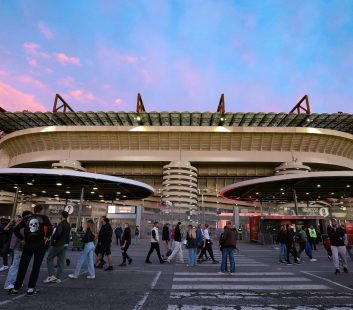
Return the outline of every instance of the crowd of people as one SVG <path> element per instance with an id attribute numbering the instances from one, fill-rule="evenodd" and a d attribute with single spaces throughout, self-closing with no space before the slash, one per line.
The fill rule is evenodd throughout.
<path id="1" fill-rule="evenodd" d="M 348 239 L 344 225 L 339 226 L 336 219 L 331 219 L 331 222 L 327 229 L 327 235 L 321 235 L 312 225 L 309 227 L 303 226 L 296 232 L 294 231 L 294 227 L 288 224 L 280 226 L 277 237 L 279 245 L 279 254 L 278 261 L 282 264 L 292 265 L 290 258 L 292 256 L 295 264 L 300 264 L 303 259 L 302 254 L 304 251 L 310 262 L 314 262 L 317 260 L 313 256 L 313 251 L 317 251 L 317 244 L 322 240 L 324 247 L 327 252 L 329 260 L 333 262 L 335 269 L 334 274 L 340 274 L 340 267 L 342 267 L 343 272 L 348 273 L 347 254 L 349 254 L 352 259 L 351 248 L 348 242 Z"/>

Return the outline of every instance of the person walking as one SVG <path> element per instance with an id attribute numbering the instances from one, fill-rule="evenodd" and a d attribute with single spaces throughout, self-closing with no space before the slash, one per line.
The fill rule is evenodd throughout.
<path id="1" fill-rule="evenodd" d="M 43 209 L 42 205 L 35 205 L 33 214 L 26 217 L 14 228 L 14 233 L 17 238 L 24 241 L 23 252 L 20 260 L 18 272 L 14 286 L 10 291 L 11 294 L 17 294 L 22 285 L 30 262 L 33 255 L 33 264 L 28 285 L 27 296 L 32 296 L 40 292 L 36 289 L 36 285 L 40 269 L 45 253 L 45 243 L 51 235 L 53 230 L 53 227 L 48 217 L 42 214 Z M 23 228 L 23 235 L 20 233 Z"/>
<path id="2" fill-rule="evenodd" d="M 170 238 L 169 223 L 167 223 L 163 226 L 162 235 L 162 246 L 163 244 L 162 257 L 165 259 L 167 259 L 169 250 Z"/>
<path id="3" fill-rule="evenodd" d="M 199 256 L 199 262 L 201 262 L 201 259 L 204 254 L 205 256 L 206 251 L 208 252 L 213 262 L 213 264 L 217 264 L 219 262 L 215 260 L 213 253 L 212 245 L 212 241 L 210 237 L 208 229 L 209 225 L 207 224 L 205 224 L 205 228 L 203 232 L 203 237 L 204 241 L 201 252 Z"/>
<path id="4" fill-rule="evenodd" d="M 179 254 L 179 258 L 181 263 L 184 263 L 183 251 L 182 250 L 182 237 L 181 230 L 182 226 L 181 222 L 178 222 L 175 228 L 174 235 L 174 247 L 173 251 L 169 257 L 167 258 L 167 262 L 170 263 L 177 254 Z"/>
<path id="5" fill-rule="evenodd" d="M 70 225 L 67 220 L 68 216 L 69 215 L 67 211 L 62 211 L 61 216 L 61 221 L 58 225 L 51 237 L 51 247 L 49 248 L 49 252 L 47 258 L 48 277 L 42 283 L 61 283 L 60 279 L 62 275 L 66 256 L 66 252 L 70 241 L 70 233 L 71 229 Z M 55 274 L 54 263 L 54 259 L 57 258 L 57 269 Z"/>
<path id="6" fill-rule="evenodd" d="M 312 224 L 308 229 L 309 237 L 309 242 L 313 250 L 317 251 L 316 245 L 317 243 L 317 232 L 315 228 L 314 228 Z"/>
<path id="7" fill-rule="evenodd" d="M 310 261 L 310 262 L 314 262 L 317 260 L 312 257 L 312 253 L 310 244 L 307 238 L 307 234 L 305 230 L 307 228 L 304 226 L 302 226 L 300 231 L 298 232 L 297 236 L 297 240 L 299 243 L 299 247 L 298 257 L 298 261 L 301 261 L 301 255 L 304 250 L 306 254 L 309 257 Z"/>
<path id="8" fill-rule="evenodd" d="M 153 251 L 156 250 L 158 258 L 159 258 L 160 264 L 163 264 L 164 262 L 164 261 L 161 256 L 160 252 L 159 241 L 159 231 L 158 233 L 159 224 L 157 220 L 155 223 L 154 221 L 154 226 L 151 231 L 151 240 L 150 249 L 146 258 L 145 263 L 149 264 L 153 263 L 150 261 L 150 257 Z"/>
<path id="9" fill-rule="evenodd" d="M 118 266 L 126 266 L 126 260 L 128 260 L 129 266 L 132 262 L 132 257 L 131 259 L 127 253 L 127 251 L 128 249 L 131 244 L 131 230 L 128 223 L 125 223 L 124 226 L 124 231 L 122 237 L 122 242 L 121 251 L 122 249 L 123 262 Z"/>
<path id="10" fill-rule="evenodd" d="M 81 240 L 84 244 L 83 252 L 82 252 L 80 257 L 78 261 L 73 274 L 69 274 L 69 278 L 73 279 L 77 279 L 80 275 L 81 269 L 87 259 L 88 276 L 86 277 L 89 279 L 94 279 L 95 277 L 94 260 L 93 256 L 95 247 L 94 242 L 97 238 L 97 234 L 96 225 L 92 219 L 87 220 L 87 225 L 85 233 Z"/>
<path id="11" fill-rule="evenodd" d="M 281 225 L 278 232 L 278 242 L 280 247 L 279 251 L 279 255 L 278 259 L 279 263 L 286 263 L 287 252 L 286 237 L 287 233 L 284 225 Z"/>
<path id="12" fill-rule="evenodd" d="M 9 225 L 11 221 L 7 219 L 1 217 L 0 222 L 0 256 L 2 256 L 3 260 L 3 265 L 0 269 L 0 273 L 9 269 L 8 264 L 8 259 L 10 243 L 10 238 L 12 226 L 10 225 Z"/>
<path id="13" fill-rule="evenodd" d="M 343 267 L 343 271 L 348 274 L 347 261 L 347 256 L 345 242 L 345 231 L 342 227 L 338 226 L 337 221 L 336 219 L 331 219 L 331 224 L 332 225 L 327 228 L 327 232 L 330 239 L 331 244 L 332 256 L 333 263 L 335 268 L 335 272 L 334 272 L 336 275 L 340 273 L 340 264 L 339 257 L 341 258 Z"/>
<path id="14" fill-rule="evenodd" d="M 297 250 L 295 244 L 295 233 L 293 228 L 288 224 L 286 224 L 285 233 L 285 237 L 286 257 L 286 261 L 287 265 L 292 265 L 292 263 L 290 261 L 290 255 L 291 253 L 294 258 L 294 260 L 295 264 L 299 264 Z"/>
<path id="15" fill-rule="evenodd" d="M 138 244 L 140 237 L 140 230 L 138 224 L 135 228 L 134 238 L 135 242 L 135 244 Z"/>
<path id="16" fill-rule="evenodd" d="M 234 251 L 236 247 L 237 236 L 237 232 L 235 228 L 232 228 L 231 222 L 227 220 L 226 225 L 226 226 L 224 230 L 221 242 L 222 246 L 222 258 L 221 269 L 220 274 L 225 274 L 226 267 L 227 263 L 227 258 L 229 258 L 230 268 L 230 274 L 234 275 L 235 271 Z"/>
<path id="17" fill-rule="evenodd" d="M 186 246 L 188 249 L 188 266 L 191 267 L 196 266 L 197 264 L 197 245 L 196 232 L 193 227 L 192 225 L 188 225 L 188 229 L 187 233 L 186 238 L 187 243 Z"/>
<path id="18" fill-rule="evenodd" d="M 115 229 L 114 231 L 116 238 L 116 245 L 119 246 L 119 242 L 121 246 L 122 242 L 121 244 L 122 241 L 121 238 L 123 231 L 121 225 L 120 227 L 120 223 Z"/>
<path id="19" fill-rule="evenodd" d="M 113 231 L 108 218 L 104 217 L 103 217 L 101 221 L 102 225 L 99 232 L 98 237 L 98 243 L 99 253 L 96 259 L 96 268 L 103 268 L 102 261 L 104 257 L 104 255 L 106 255 L 108 260 L 108 267 L 103 270 L 106 271 L 112 271 L 113 269 L 112 257 L 111 252 L 111 247 Z"/>
<path id="20" fill-rule="evenodd" d="M 10 246 L 10 250 L 14 251 L 13 252 L 13 260 L 8 272 L 4 285 L 4 289 L 7 290 L 13 289 L 16 279 L 17 275 L 23 247 L 20 239 L 18 239 L 14 233 L 13 233 L 11 237 Z M 10 222 L 11 226 L 14 227 L 20 223 L 22 219 L 29 215 L 33 214 L 32 213 L 31 211 L 23 211 L 22 216 L 18 215 L 17 215 L 14 220 Z M 24 231 L 23 227 L 21 231 L 22 237 L 23 235 L 23 229 Z"/>

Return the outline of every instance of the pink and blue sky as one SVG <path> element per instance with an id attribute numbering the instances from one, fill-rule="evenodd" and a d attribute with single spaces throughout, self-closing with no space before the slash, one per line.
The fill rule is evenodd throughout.
<path id="1" fill-rule="evenodd" d="M 0 0 L 0 106 L 9 111 L 29 110 L 34 111 L 51 111 L 55 93 L 60 93 L 76 111 L 133 111 L 136 107 L 136 93 L 141 93 L 147 111 L 216 111 L 220 95 L 225 92 L 226 112 L 288 112 L 305 93 L 309 95 L 312 111 L 317 113 L 342 111 L 353 114 L 353 1 L 315 1 L 251 0 L 245 1 L 169 0 L 98 1 L 88 0 L 34 1 Z"/>

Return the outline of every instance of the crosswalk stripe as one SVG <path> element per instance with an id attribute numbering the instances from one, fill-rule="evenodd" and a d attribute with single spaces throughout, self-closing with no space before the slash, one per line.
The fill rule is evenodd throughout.
<path id="1" fill-rule="evenodd" d="M 247 282 L 251 281 L 262 282 L 273 282 L 274 278 L 270 277 L 256 277 L 240 278 L 236 277 L 228 278 L 230 277 L 225 278 L 224 275 L 220 275 L 222 276 L 218 278 L 201 277 L 197 278 L 173 278 L 174 283 L 175 282 Z M 292 278 L 284 277 L 277 277 L 279 278 L 275 278 L 275 281 L 292 282 L 308 282 L 312 281 L 308 278 L 302 277 L 290 277 Z"/>
<path id="2" fill-rule="evenodd" d="M 295 275 L 295 273 L 291 272 L 237 272 L 236 271 L 235 276 L 247 276 L 245 275 L 253 276 L 279 276 L 277 275 L 282 276 L 286 275 L 288 276 Z M 210 273 L 192 272 L 175 272 L 174 275 L 179 276 L 217 276 L 217 273 Z M 276 279 L 275 277 L 274 280 Z"/>
<path id="3" fill-rule="evenodd" d="M 204 305 L 197 305 L 188 304 L 184 305 L 168 305 L 167 310 L 233 310 L 237 309 L 244 310 L 276 310 L 280 309 L 303 310 L 317 310 L 321 309 L 332 310 L 352 310 L 352 304 L 345 304 L 341 305 L 329 306 L 322 308 L 322 305 L 295 306 L 287 304 L 263 306 L 258 304 L 255 304 L 243 306 L 233 305 L 216 306 Z"/>
<path id="4" fill-rule="evenodd" d="M 324 285 L 301 285 L 303 284 L 297 285 L 240 285 L 225 285 L 219 284 L 215 285 L 205 284 L 189 284 L 185 285 L 173 284 L 172 286 L 172 290 L 283 290 L 287 291 L 292 290 L 325 290 L 330 288 Z"/>

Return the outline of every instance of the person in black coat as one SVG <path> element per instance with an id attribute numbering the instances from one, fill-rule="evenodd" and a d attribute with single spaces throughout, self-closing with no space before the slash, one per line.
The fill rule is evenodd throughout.
<path id="1" fill-rule="evenodd" d="M 126 260 L 128 260 L 128 263 L 131 264 L 132 262 L 132 260 L 127 253 L 127 251 L 131 243 L 131 230 L 128 223 L 125 223 L 124 226 L 124 231 L 122 237 L 121 243 L 121 247 L 123 259 L 123 262 L 118 266 L 126 266 Z"/>

